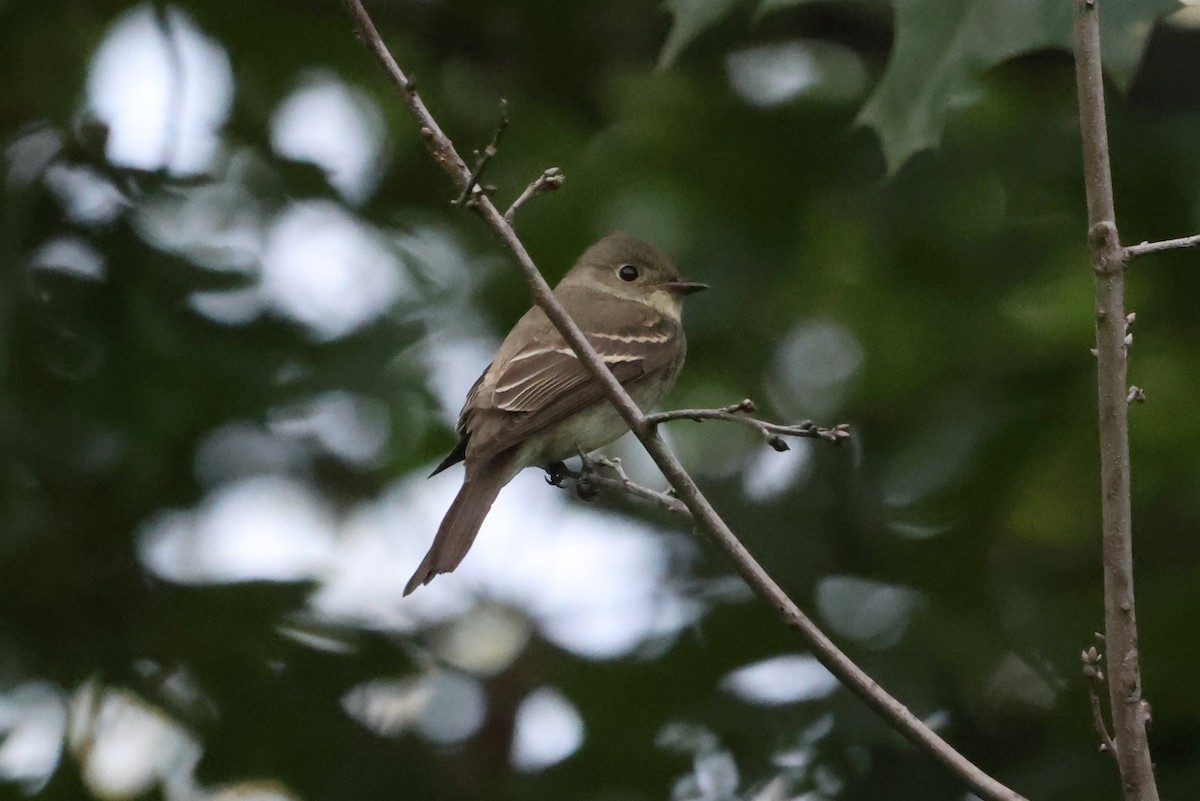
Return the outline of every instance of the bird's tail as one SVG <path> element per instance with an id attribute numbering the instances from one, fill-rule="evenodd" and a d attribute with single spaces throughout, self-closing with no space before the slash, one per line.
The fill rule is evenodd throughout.
<path id="1" fill-rule="evenodd" d="M 441 523 L 430 549 L 405 587 L 404 596 L 410 594 L 418 587 L 431 581 L 436 575 L 453 571 L 460 563 L 472 545 L 482 523 L 498 494 L 512 476 L 507 464 L 484 463 L 467 478 Z"/>

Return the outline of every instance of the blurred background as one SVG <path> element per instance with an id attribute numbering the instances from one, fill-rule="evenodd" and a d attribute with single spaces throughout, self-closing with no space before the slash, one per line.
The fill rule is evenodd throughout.
<path id="1" fill-rule="evenodd" d="M 528 470 L 506 489 L 462 568 L 403 599 L 400 593 L 461 481 L 459 469 L 424 478 L 454 442 L 453 423 L 465 393 L 529 298 L 507 255 L 476 217 L 449 206 L 455 194 L 336 0 L 0 1 L 0 796 L 43 799 L 756 799 L 969 799 L 966 789 L 842 690 L 685 522 L 625 497 L 585 504 Z M 767 418 L 851 424 L 855 437 L 840 447 L 800 440 L 778 454 L 740 426 L 672 423 L 668 436 L 747 547 L 852 657 L 969 757 L 1031 799 L 1118 799 L 1119 781 L 1094 732 L 1078 656 L 1102 626 L 1092 305 L 1066 1 L 812 0 L 512 0 L 373 0 L 367 7 L 441 123 L 466 155 L 490 141 L 504 97 L 513 122 L 486 176 L 502 208 L 547 166 L 563 168 L 566 186 L 525 206 L 517 228 L 552 282 L 594 238 L 621 228 L 651 239 L 711 289 L 688 304 L 689 361 L 671 406 L 724 405 L 751 396 Z M 1137 312 L 1131 378 L 1148 396 L 1132 410 L 1138 611 L 1154 751 L 1164 797 L 1186 798 L 1200 786 L 1200 703 L 1192 672 L 1200 661 L 1200 269 L 1195 251 L 1145 257 L 1131 270 L 1130 307 Z M 1127 243 L 1200 232 L 1200 6 L 1148 0 L 1103 4 L 1119 229 Z M 665 486 L 639 449 L 623 441 L 611 450 L 642 483 Z"/>

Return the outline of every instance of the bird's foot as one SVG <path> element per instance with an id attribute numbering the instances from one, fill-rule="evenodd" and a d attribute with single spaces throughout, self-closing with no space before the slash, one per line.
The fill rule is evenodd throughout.
<path id="1" fill-rule="evenodd" d="M 618 474 L 623 476 L 619 459 L 611 459 L 601 454 L 593 458 L 582 452 L 578 453 L 582 465 L 578 471 L 572 470 L 562 461 L 552 462 L 544 466 L 547 484 L 558 487 L 564 487 L 570 482 L 574 482 L 576 495 L 582 500 L 590 502 L 597 498 L 601 488 L 594 478 L 599 475 L 600 468 L 614 469 Z"/>

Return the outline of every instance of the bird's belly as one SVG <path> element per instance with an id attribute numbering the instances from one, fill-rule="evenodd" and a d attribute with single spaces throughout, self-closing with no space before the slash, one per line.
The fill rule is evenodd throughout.
<path id="1" fill-rule="evenodd" d="M 529 454 L 525 461 L 530 464 L 541 465 L 563 460 L 582 453 L 587 453 L 610 444 L 629 430 L 628 426 L 613 406 L 605 403 L 583 411 L 550 427 L 539 435 L 536 452 Z"/>
<path id="2" fill-rule="evenodd" d="M 521 462 L 527 465 L 544 465 L 596 450 L 610 444 L 628 431 L 629 427 L 613 405 L 605 400 L 550 427 L 537 435 L 537 446 L 525 455 Z M 653 376 L 625 387 L 636 404 L 644 410 L 654 407 L 661 399 L 673 381 L 674 373 Z"/>

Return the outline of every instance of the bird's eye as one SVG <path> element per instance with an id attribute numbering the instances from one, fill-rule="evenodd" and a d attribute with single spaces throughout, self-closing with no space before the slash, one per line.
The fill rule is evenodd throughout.
<path id="1" fill-rule="evenodd" d="M 636 266 L 627 264 L 620 267 L 617 272 L 618 276 L 622 281 L 629 282 L 635 281 L 639 276 L 639 272 Z"/>

